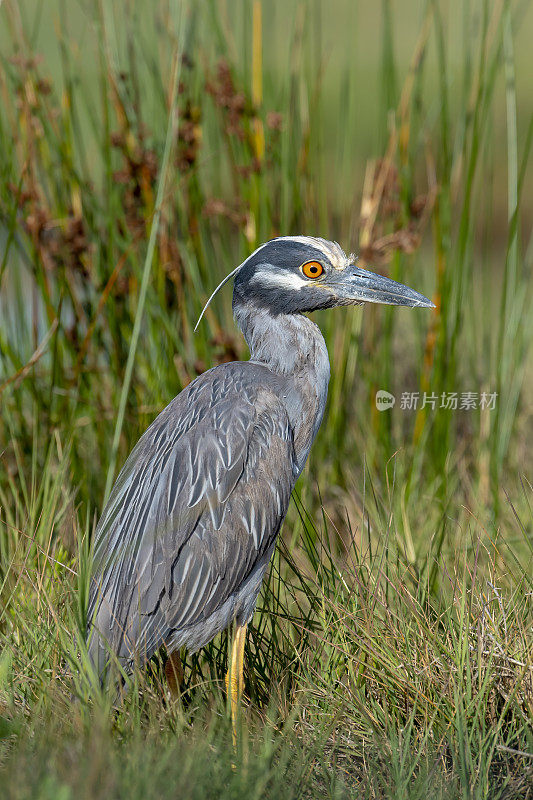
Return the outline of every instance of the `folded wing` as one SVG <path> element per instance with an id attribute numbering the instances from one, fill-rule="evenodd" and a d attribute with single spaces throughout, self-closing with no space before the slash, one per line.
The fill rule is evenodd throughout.
<path id="1" fill-rule="evenodd" d="M 89 649 L 96 666 L 103 673 L 111 651 L 127 670 L 136 659 L 143 664 L 164 641 L 188 643 L 188 631 L 193 630 L 199 647 L 213 636 L 212 623 L 219 609 L 226 607 L 258 566 L 268 558 L 287 510 L 297 471 L 292 432 L 285 407 L 276 393 L 261 386 L 260 366 L 249 364 L 223 365 L 202 375 L 173 401 L 152 424 L 131 453 L 113 489 L 97 529 L 89 608 Z M 202 625 L 208 638 L 201 642 Z"/>

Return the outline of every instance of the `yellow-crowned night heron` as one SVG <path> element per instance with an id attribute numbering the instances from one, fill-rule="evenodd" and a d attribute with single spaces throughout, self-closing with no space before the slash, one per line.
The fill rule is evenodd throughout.
<path id="1" fill-rule="evenodd" d="M 247 362 L 224 363 L 200 375 L 176 397 L 148 428 L 129 456 L 113 488 L 96 531 L 88 620 L 89 655 L 103 677 L 110 659 L 117 659 L 125 671 L 147 661 L 163 643 L 170 652 L 184 646 L 195 652 L 233 622 L 237 623 L 229 666 L 233 726 L 241 694 L 245 634 L 296 482 L 303 468 L 324 414 L 330 370 L 325 342 L 317 326 L 304 314 L 315 310 L 368 302 L 431 307 L 430 300 L 408 287 L 362 269 L 336 243 L 313 237 L 298 236 L 276 238 L 261 246 L 223 281 L 209 300 L 228 279 L 234 277 L 233 307 L 235 318 L 249 346 L 251 357 Z"/>

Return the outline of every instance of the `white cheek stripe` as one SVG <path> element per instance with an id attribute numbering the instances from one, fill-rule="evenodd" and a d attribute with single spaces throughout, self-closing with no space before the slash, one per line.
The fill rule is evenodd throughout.
<path id="1" fill-rule="evenodd" d="M 309 285 L 309 281 L 304 279 L 295 273 L 282 273 L 274 270 L 270 271 L 264 270 L 258 270 L 251 279 L 249 283 L 257 283 L 266 286 L 270 286 L 282 288 L 299 289 Z"/>

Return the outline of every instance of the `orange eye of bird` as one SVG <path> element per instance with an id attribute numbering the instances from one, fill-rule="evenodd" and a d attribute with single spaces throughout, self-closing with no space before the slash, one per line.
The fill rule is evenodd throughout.
<path id="1" fill-rule="evenodd" d="M 301 268 L 302 273 L 307 277 L 311 279 L 316 279 L 320 277 L 324 272 L 324 267 L 320 262 L 316 261 L 309 261 L 302 265 Z"/>

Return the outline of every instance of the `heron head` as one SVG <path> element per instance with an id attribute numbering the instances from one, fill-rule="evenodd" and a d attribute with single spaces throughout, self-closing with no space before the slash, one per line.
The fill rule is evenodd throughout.
<path id="1" fill-rule="evenodd" d="M 433 303 L 425 296 L 410 288 L 393 280 L 358 267 L 354 256 L 347 256 L 337 243 L 314 237 L 300 236 L 287 236 L 273 239 L 258 248 L 218 286 L 208 302 L 226 281 L 234 276 L 234 305 L 245 302 L 268 310 L 273 315 L 304 312 L 344 305 L 354 305 L 368 302 L 415 307 L 434 307 Z"/>
<path id="2" fill-rule="evenodd" d="M 331 307 L 369 302 L 408 306 L 434 307 L 432 302 L 423 295 L 404 285 L 382 276 L 358 267 L 353 256 L 348 257 L 337 243 L 314 237 L 294 236 L 274 239 L 257 249 L 243 264 L 235 275 L 234 296 L 237 301 L 242 300 L 267 308 L 272 314 L 305 312 Z"/>

